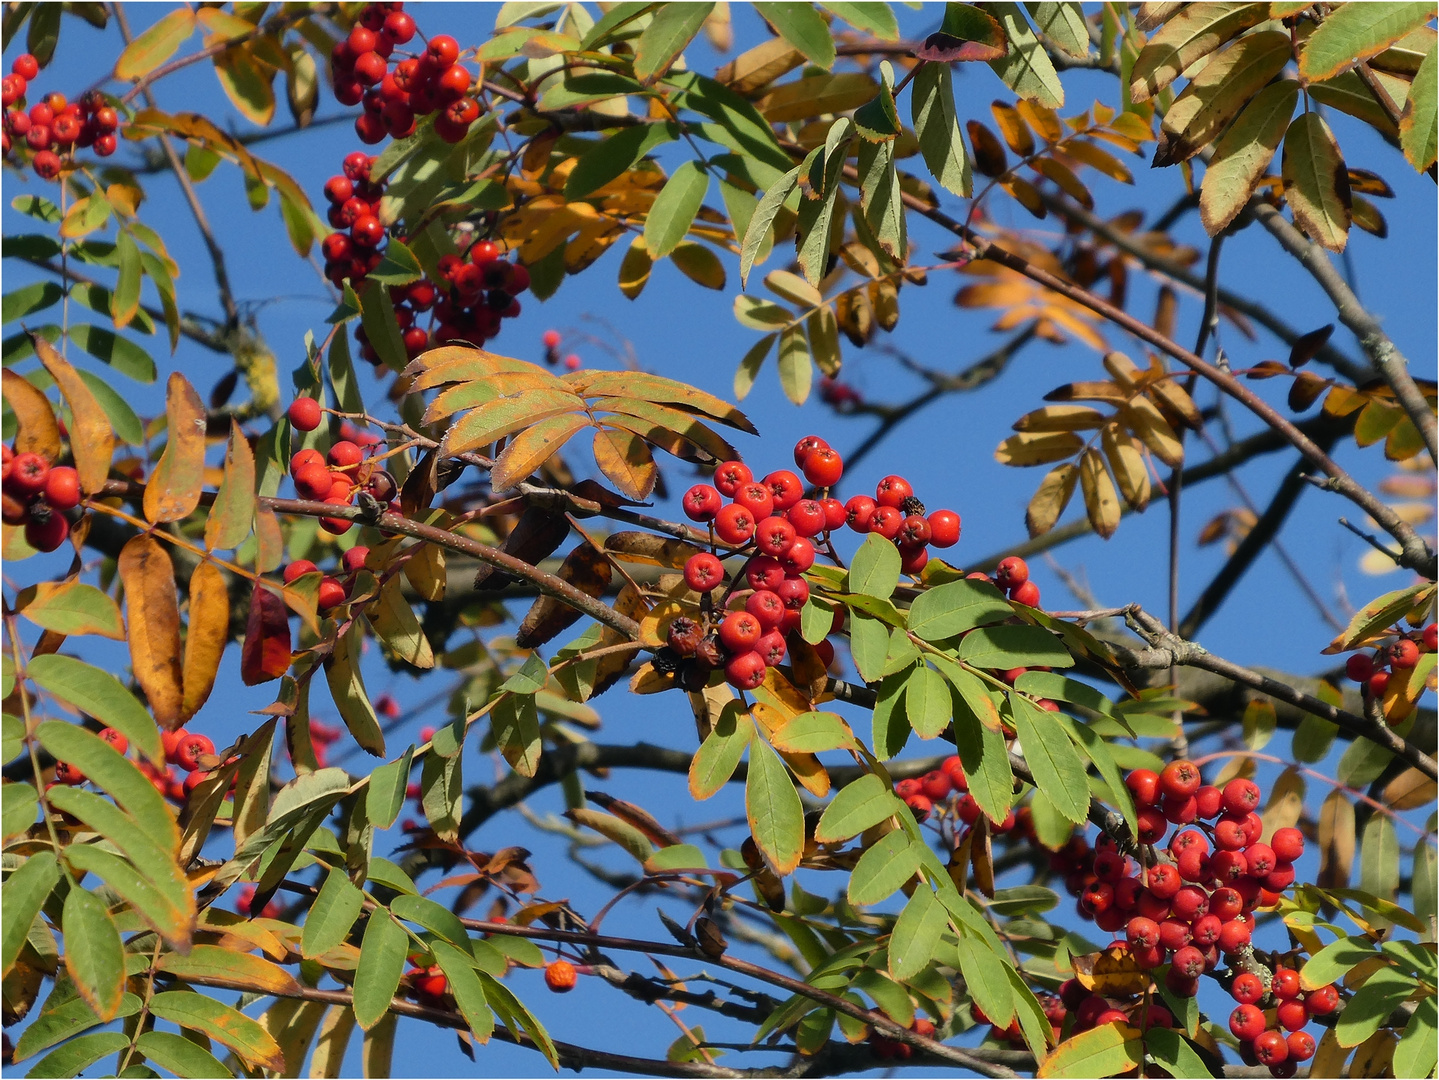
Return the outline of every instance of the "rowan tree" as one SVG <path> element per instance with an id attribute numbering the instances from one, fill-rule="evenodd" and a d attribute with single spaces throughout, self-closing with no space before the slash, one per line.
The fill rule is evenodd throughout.
<path id="1" fill-rule="evenodd" d="M 1433 220 L 1438 79 L 1434 4 L 636 3 L 123 5 L 71 2 L 4 5 L 4 324 L 3 986 L 6 1066 L 40 1076 L 435 1074 L 442 1042 L 488 1073 L 592 1069 L 671 1077 L 826 1076 L 881 1069 L 1005 1076 L 1433 1076 L 1436 1068 L 1435 625 L 1435 381 L 1417 377 L 1384 318 L 1397 290 L 1358 289 L 1348 244 Z M 1285 547 L 1284 527 L 1306 493 L 1325 543 L 1364 542 L 1366 570 L 1394 579 L 1349 603 L 1340 573 Z M 1230 654 L 1212 620 L 1225 606 L 1302 650 L 1292 672 Z M 973 484 L 981 463 L 936 459 L 943 429 L 995 424 L 1003 483 Z M 754 336 L 719 394 L 707 304 Z M 657 354 L 632 346 L 626 303 L 668 288 Z M 306 259 L 326 300 L 266 314 Z M 1296 325 L 1290 283 L 1301 277 L 1326 298 L 1320 325 Z M 1387 277 L 1433 282 L 1432 234 L 1423 266 L 1380 255 Z M 246 299 L 231 282 L 239 246 L 264 255 L 242 273 L 271 292 Z M 1097 597 L 1073 551 L 1088 560 L 1117 570 Z M 1008 540 L 994 555 L 974 551 L 975 522 Z M 1289 463 L 1271 496 L 1250 496 L 1275 459 Z"/>

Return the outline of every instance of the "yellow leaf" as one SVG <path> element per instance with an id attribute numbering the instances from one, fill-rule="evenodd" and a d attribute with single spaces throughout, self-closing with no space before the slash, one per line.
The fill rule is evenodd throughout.
<path id="1" fill-rule="evenodd" d="M 595 432 L 593 447 L 596 464 L 604 475 L 627 497 L 637 500 L 644 500 L 654 488 L 658 478 L 657 466 L 645 441 L 632 432 L 610 427 L 602 427 Z"/>
<path id="2" fill-rule="evenodd" d="M 144 691 L 157 722 L 168 731 L 181 725 L 183 715 L 183 673 L 181 663 L 180 621 L 173 563 L 161 543 L 149 535 L 138 535 L 127 541 L 118 558 L 118 572 L 124 587 L 128 641 L 134 675 Z"/>
<path id="3" fill-rule="evenodd" d="M 203 560 L 196 568 L 191 578 L 189 602 L 189 619 L 184 649 L 181 716 L 187 722 L 203 705 L 210 696 L 228 638 L 230 614 L 229 592 L 225 574 L 209 560 Z"/>
<path id="4" fill-rule="evenodd" d="M 1142 452 L 1131 436 L 1120 431 L 1117 425 L 1110 425 L 1105 427 L 1101 437 L 1101 445 L 1126 503 L 1135 511 L 1143 511 L 1148 505 L 1151 495 L 1151 488 L 1149 474 Z"/>
<path id="5" fill-rule="evenodd" d="M 507 491 L 521 483 L 562 447 L 575 432 L 590 423 L 586 415 L 563 414 L 539 422 L 517 434 L 496 461 L 491 473 L 492 488 L 497 492 Z"/>
<path id="6" fill-rule="evenodd" d="M 1129 997 L 1140 994 L 1153 984 L 1149 971 L 1141 967 L 1124 946 L 1111 946 L 1105 950 L 1072 958 L 1076 978 L 1085 988 L 1103 996 Z"/>
<path id="7" fill-rule="evenodd" d="M 1056 467 L 1048 473 L 1029 503 L 1026 513 L 1026 524 L 1031 537 L 1039 536 L 1053 528 L 1072 496 L 1078 476 L 1078 466 L 1073 463 L 1066 463 Z"/>
<path id="8" fill-rule="evenodd" d="M 1023 432 L 1005 439 L 996 450 L 995 457 L 1000 463 L 1015 466 L 1031 466 L 1051 463 L 1074 455 L 1083 449 L 1084 441 L 1079 435 L 1066 431 L 1054 432 Z"/>
<path id="9" fill-rule="evenodd" d="M 181 520 L 197 509 L 203 484 L 206 437 L 206 406 L 192 385 L 179 372 L 170 374 L 167 386 L 166 408 L 168 425 L 168 438 L 160 459 L 146 486 L 143 502 L 145 517 L 157 524 Z"/>
<path id="10" fill-rule="evenodd" d="M 93 394 L 72 366 L 39 334 L 31 334 L 36 351 L 45 368 L 55 380 L 71 410 L 70 443 L 82 491 L 92 493 L 102 487 L 108 477 L 115 441 L 112 424 Z M 9 387 L 7 383 L 6 397 L 9 404 Z"/>
<path id="11" fill-rule="evenodd" d="M 2 374 L 4 404 L 14 412 L 18 428 L 13 445 L 14 454 L 35 453 L 52 462 L 59 457 L 61 445 L 58 425 L 53 408 L 45 394 L 19 374 L 7 368 Z"/>
<path id="12" fill-rule="evenodd" d="M 1107 539 L 1116 531 L 1120 520 L 1121 512 L 1115 489 L 1099 452 L 1090 448 L 1083 455 L 1080 462 L 1080 480 L 1088 517 L 1093 528 L 1102 538 Z"/>
<path id="13" fill-rule="evenodd" d="M 172 56 L 195 29 L 195 13 L 188 8 L 181 8 L 168 13 L 128 45 L 119 56 L 114 69 L 116 78 L 129 81 L 137 80 L 157 68 Z"/>

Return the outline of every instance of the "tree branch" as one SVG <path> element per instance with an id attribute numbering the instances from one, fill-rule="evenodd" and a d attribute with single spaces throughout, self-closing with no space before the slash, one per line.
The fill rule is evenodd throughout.
<path id="1" fill-rule="evenodd" d="M 1296 258 L 1322 288 L 1334 304 L 1338 318 L 1355 336 L 1422 436 L 1432 461 L 1439 462 L 1439 424 L 1411 374 L 1408 361 L 1384 331 L 1379 322 L 1360 302 L 1322 248 L 1305 237 L 1276 209 L 1259 200 L 1252 200 L 1251 208 L 1256 218 L 1287 252 Z"/>

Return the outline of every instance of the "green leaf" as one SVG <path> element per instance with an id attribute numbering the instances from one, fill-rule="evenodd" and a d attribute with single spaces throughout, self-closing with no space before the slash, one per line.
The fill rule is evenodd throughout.
<path id="1" fill-rule="evenodd" d="M 1038 30 L 1047 37 L 1064 52 L 1075 58 L 1082 58 L 1088 55 L 1091 44 L 1082 3 L 1076 2 L 1025 2 L 1025 7 Z"/>
<path id="2" fill-rule="evenodd" d="M 1092 729 L 1085 724 L 1073 722 L 1067 717 L 1057 714 L 1049 714 L 1062 720 L 1065 729 L 1094 765 L 1109 788 L 1111 800 L 1123 816 L 1133 835 L 1138 835 L 1138 823 L 1132 796 L 1124 782 L 1124 778 L 1108 744 Z"/>
<path id="3" fill-rule="evenodd" d="M 425 897 L 406 894 L 394 898 L 389 907 L 396 917 L 415 923 L 462 949 L 468 954 L 471 948 L 471 941 L 461 920 L 447 908 Z"/>
<path id="4" fill-rule="evenodd" d="M 1072 742 L 1061 726 L 1055 723 L 1053 715 L 1040 709 L 1021 696 L 1012 694 L 1009 699 L 1017 738 L 1037 785 L 1069 820 L 1077 824 L 1086 822 L 1089 806 L 1089 790 L 1084 768 Z"/>
<path id="5" fill-rule="evenodd" d="M 909 611 L 908 628 L 919 637 L 931 642 L 953 637 L 979 625 L 1001 622 L 1013 616 L 1013 610 L 998 589 L 985 582 L 959 580 L 929 589 L 915 599 Z"/>
<path id="6" fill-rule="evenodd" d="M 892 816 L 906 811 L 904 804 L 881 778 L 874 774 L 866 774 L 841 789 L 823 812 L 815 831 L 815 839 L 822 843 L 832 843 L 847 840 Z"/>
<path id="7" fill-rule="evenodd" d="M 356 970 L 353 1006 L 357 1023 L 368 1032 L 384 1017 L 398 988 L 403 973 L 409 942 L 408 933 L 383 909 L 377 909 L 370 914 L 362 942 L 359 963 Z"/>
<path id="8" fill-rule="evenodd" d="M 924 63 L 913 80 L 911 91 L 912 121 L 922 157 L 931 174 L 940 185 L 954 194 L 967 198 L 972 194 L 972 171 L 956 114 L 950 66 L 940 63 Z"/>
<path id="9" fill-rule="evenodd" d="M 829 128 L 823 149 L 817 148 L 807 160 L 804 174 L 808 178 L 813 196 L 800 201 L 797 219 L 796 248 L 800 268 L 805 278 L 816 286 L 830 270 L 832 230 L 831 224 L 840 193 L 840 179 L 855 126 L 848 118 L 841 117 Z"/>
<path id="10" fill-rule="evenodd" d="M 22 1061 L 52 1046 L 103 1022 L 80 997 L 71 997 L 56 1006 L 51 1004 L 59 994 L 54 992 L 43 1010 L 20 1034 L 15 1043 L 14 1061 Z M 141 1003 L 137 995 L 125 993 L 115 1018 L 129 1017 L 140 1011 Z"/>
<path id="11" fill-rule="evenodd" d="M 1073 666 L 1073 659 L 1056 636 L 1039 627 L 1024 625 L 979 627 L 966 635 L 960 644 L 959 655 L 961 660 L 974 667 L 1001 670 L 1016 667 L 1048 667 L 1067 668 Z"/>
<path id="12" fill-rule="evenodd" d="M 1217 144 L 1201 185 L 1200 202 L 1201 221 L 1211 237 L 1226 228 L 1241 211 L 1266 170 L 1288 127 L 1299 92 L 1299 85 L 1291 80 L 1281 80 L 1260 91 L 1241 113 Z"/>
<path id="13" fill-rule="evenodd" d="M 1170 18 L 1149 40 L 1137 56 L 1130 74 L 1129 96 L 1133 102 L 1149 101 L 1198 61 L 1212 53 L 1243 31 L 1269 18 L 1269 5 L 1264 3 L 1213 3 L 1187 7 Z"/>
<path id="14" fill-rule="evenodd" d="M 52 306 L 59 301 L 64 294 L 63 290 L 57 283 L 45 281 L 32 283 L 5 295 L 0 300 L 0 322 L 8 323 Z"/>
<path id="15" fill-rule="evenodd" d="M 685 161 L 675 169 L 656 198 L 645 221 L 644 238 L 651 257 L 657 259 L 668 256 L 684 238 L 702 204 L 709 186 L 709 175 L 706 169 L 695 161 Z"/>
<path id="16" fill-rule="evenodd" d="M 884 835 L 863 853 L 852 871 L 847 890 L 848 901 L 856 906 L 877 904 L 898 891 L 919 869 L 920 857 L 906 832 L 900 828 Z"/>
<path id="17" fill-rule="evenodd" d="M 285 1070 L 285 1062 L 279 1046 L 264 1027 L 239 1011 L 209 996 L 191 991 L 168 991 L 157 994 L 151 999 L 150 1010 L 155 1016 L 202 1034 L 230 1048 L 249 1066 L 281 1071 Z"/>
<path id="18" fill-rule="evenodd" d="M 403 583 L 400 575 L 391 575 L 382 586 L 378 597 L 367 606 L 366 611 L 376 638 L 382 642 L 390 653 L 414 667 L 422 670 L 435 667 L 435 660 L 432 649 L 413 606 L 403 595 Z"/>
<path id="19" fill-rule="evenodd" d="M 1015 1010 L 1014 999 L 1003 959 L 995 953 L 988 943 L 975 935 L 965 932 L 960 938 L 958 945 L 961 972 L 970 996 L 995 1024 L 1006 1025 L 1013 1019 Z"/>
<path id="20" fill-rule="evenodd" d="M 1059 1045 L 1041 1064 L 1041 1075 L 1054 1078 L 1077 1078 L 1118 1075 L 1133 1068 L 1144 1058 L 1144 1045 L 1137 1029 L 1122 1023 L 1108 1023 L 1072 1037 Z"/>
<path id="21" fill-rule="evenodd" d="M 1016 689 L 1034 696 L 1069 702 L 1106 716 L 1114 716 L 1114 703 L 1105 694 L 1091 686 L 1055 673 L 1029 670 L 1019 677 L 1014 684 Z"/>
<path id="22" fill-rule="evenodd" d="M 458 754 L 448 757 L 432 752 L 423 759 L 420 780 L 421 804 L 430 825 L 443 840 L 457 840 L 462 811 L 462 774 L 463 756 Z M 517 699 L 521 702 L 528 702 L 530 715 L 534 712 L 533 697 L 528 696 Z M 497 707 L 493 716 L 501 710 Z M 511 697 L 504 701 L 517 700 Z"/>
<path id="23" fill-rule="evenodd" d="M 377 268 L 367 276 L 389 286 L 408 284 L 424 276 L 424 269 L 409 247 L 397 239 L 391 238 L 386 244 L 383 260 Z"/>
<path id="24" fill-rule="evenodd" d="M 790 874 L 798 865 L 805 846 L 804 809 L 788 773 L 778 756 L 755 731 L 751 737 L 745 801 L 748 824 L 756 844 L 780 875 Z"/>
<path id="25" fill-rule="evenodd" d="M 345 940 L 363 908 L 364 896 L 341 869 L 331 868 L 307 915 L 301 938 L 301 955 L 309 959 L 319 956 Z"/>
<path id="26" fill-rule="evenodd" d="M 848 587 L 850 592 L 886 599 L 892 595 L 899 581 L 901 560 L 898 550 L 892 542 L 876 534 L 870 534 L 860 546 L 851 562 Z"/>
<path id="27" fill-rule="evenodd" d="M 103 1058 L 126 1048 L 130 1042 L 129 1037 L 121 1032 L 96 1032 L 81 1036 L 66 1043 L 38 1062 L 26 1073 L 26 1077 L 43 1078 L 67 1078 L 76 1076 Z"/>
<path id="28" fill-rule="evenodd" d="M 763 250 L 768 251 L 767 245 L 774 220 L 785 201 L 796 187 L 802 166 L 796 166 L 768 187 L 756 207 L 743 236 L 740 258 L 740 270 L 742 285 L 746 285 L 749 274 Z"/>
<path id="29" fill-rule="evenodd" d="M 1431 940 L 1435 938 L 1435 922 L 1439 912 L 1439 858 L 1430 844 L 1417 845 L 1414 858 L 1413 879 L 1413 901 L 1414 913 L 1427 927 L 1426 936 Z"/>
<path id="30" fill-rule="evenodd" d="M 1406 1000 L 1420 985 L 1417 981 L 1392 967 L 1380 967 L 1349 999 L 1334 1029 L 1340 1045 L 1346 1047 L 1357 1046 L 1375 1033 L 1388 1019 L 1396 1008 Z"/>
<path id="31" fill-rule="evenodd" d="M 375 769 L 371 776 L 366 805 L 366 814 L 371 823 L 380 829 L 388 829 L 394 822 L 403 806 L 414 749 L 412 744 L 400 758 Z"/>
<path id="32" fill-rule="evenodd" d="M 125 956 L 120 934 L 110 917 L 105 903 L 93 893 L 76 885 L 69 890 L 63 908 L 62 927 L 65 949 L 65 966 L 81 997 L 102 1020 L 109 1021 L 118 1014 L 124 996 Z"/>
<path id="33" fill-rule="evenodd" d="M 375 712 L 366 692 L 360 669 L 359 654 L 363 636 L 361 621 L 356 620 L 349 629 L 338 637 L 333 652 L 324 662 L 326 678 L 336 707 L 350 732 L 362 749 L 375 756 L 384 756 L 385 740 Z"/>
<path id="34" fill-rule="evenodd" d="M 111 296 L 111 306 L 110 313 L 116 327 L 123 328 L 133 320 L 138 311 L 143 274 L 139 249 L 129 232 L 122 228 L 117 237 L 118 274 L 115 289 Z"/>
<path id="35" fill-rule="evenodd" d="M 836 56 L 835 43 L 829 27 L 809 2 L 756 2 L 753 8 L 772 25 L 782 38 L 801 52 L 813 63 L 827 70 L 832 67 Z"/>
<path id="36" fill-rule="evenodd" d="M 859 609 L 851 611 L 849 623 L 851 656 L 862 678 L 868 683 L 883 677 L 890 642 L 890 630 L 886 624 Z"/>
<path id="37" fill-rule="evenodd" d="M 553 1042 L 543 1026 L 511 991 L 505 985 L 486 973 L 481 972 L 479 978 L 489 1005 L 499 1015 L 511 1032 L 518 1037 L 522 1032 L 529 1037 L 555 1069 L 559 1068 L 557 1051 Z"/>
<path id="38" fill-rule="evenodd" d="M 1014 801 L 1013 774 L 1003 736 L 998 729 L 976 721 L 970 724 L 960 724 L 962 698 L 956 697 L 956 744 L 969 785 L 970 793 L 990 820 L 997 822 L 1003 821 Z"/>
<path id="39" fill-rule="evenodd" d="M 136 1048 L 144 1057 L 177 1076 L 199 1080 L 210 1077 L 235 1075 L 205 1048 L 179 1034 L 152 1030 L 141 1033 L 136 1040 Z"/>
<path id="40" fill-rule="evenodd" d="M 1332 77 L 1353 63 L 1373 57 L 1412 31 L 1422 27 L 1435 16 L 1435 5 L 1431 2 L 1342 5 L 1330 11 L 1304 44 L 1299 59 L 1299 74 L 1308 81 L 1321 81 Z"/>
<path id="41" fill-rule="evenodd" d="M 1291 124 L 1285 138 L 1282 168 L 1285 196 L 1299 228 L 1312 239 L 1331 251 L 1344 251 L 1352 217 L 1350 191 L 1344 162 L 1332 133 L 1317 111 L 1300 114 Z"/>
<path id="42" fill-rule="evenodd" d="M 23 948 L 32 923 L 60 877 L 60 868 L 55 856 L 51 852 L 42 851 L 31 856 L 5 879 L 4 886 L 4 903 L 0 907 L 0 965 L 7 976 Z"/>
<path id="43" fill-rule="evenodd" d="M 487 1042 L 494 1027 L 494 1016 L 488 1005 L 482 983 L 470 957 L 466 953 L 443 942 L 435 942 L 430 945 L 435 958 L 449 982 L 449 989 L 475 1038 L 482 1043 Z"/>
<path id="44" fill-rule="evenodd" d="M 73 844 L 66 848 L 65 859 L 72 870 L 81 873 L 92 873 L 99 877 L 174 949 L 188 948 L 193 931 L 193 901 L 178 904 L 155 884 L 141 875 L 130 861 L 95 845 Z"/>
<path id="45" fill-rule="evenodd" d="M 52 720 L 40 723 L 35 733 L 42 746 L 58 760 L 77 765 L 90 780 L 111 796 L 159 846 L 172 851 L 178 847 L 180 832 L 165 800 L 136 766 L 104 740 L 77 725 Z"/>
<path id="46" fill-rule="evenodd" d="M 922 739 L 931 739 L 939 736 L 949 724 L 952 708 L 948 684 L 940 674 L 927 666 L 920 664 L 913 669 L 905 684 L 905 707 L 910 725 Z"/>
<path id="47" fill-rule="evenodd" d="M 71 324 L 68 332 L 70 339 L 86 352 L 132 378 L 144 383 L 153 383 L 156 378 L 156 364 L 146 351 L 129 339 L 118 335 L 109 330 L 89 324 Z"/>
<path id="48" fill-rule="evenodd" d="M 35 822 L 38 803 L 38 796 L 34 785 L 26 782 L 7 782 L 0 786 L 0 821 L 3 821 L 3 834 L 6 840 L 25 831 Z"/>
<path id="49" fill-rule="evenodd" d="M 131 446 L 141 446 L 144 441 L 144 428 L 133 409 L 126 400 L 98 376 L 86 370 L 77 369 L 77 374 L 90 390 L 105 413 L 118 437 Z"/>
<path id="50" fill-rule="evenodd" d="M 505 758 L 516 772 L 523 776 L 534 776 L 541 754 L 541 734 L 533 695 L 511 694 L 498 701 L 491 713 L 491 726 L 495 740 Z"/>
<path id="51" fill-rule="evenodd" d="M 730 781 L 749 743 L 753 727 L 752 720 L 739 701 L 735 699 L 724 706 L 710 733 L 693 758 L 689 772 L 689 790 L 694 798 L 701 800 L 710 798 Z"/>
<path id="52" fill-rule="evenodd" d="M 125 641 L 125 628 L 119 607 L 110 596 L 96 587 L 74 580 L 59 582 L 43 582 L 25 590 L 18 599 L 21 612 L 31 621 L 44 628 L 66 636 L 92 634 Z"/>
<path id="53" fill-rule="evenodd" d="M 782 388 L 787 398 L 796 405 L 802 405 L 808 398 L 812 384 L 813 368 L 806 335 L 803 326 L 791 326 L 780 333 L 777 366 Z"/>
<path id="54" fill-rule="evenodd" d="M 1386 900 L 1393 900 L 1400 883 L 1400 870 L 1401 852 L 1394 824 L 1389 817 L 1376 814 L 1366 823 L 1360 838 L 1360 889 Z"/>
<path id="55" fill-rule="evenodd" d="M 651 123 L 622 129 L 598 143 L 580 157 L 567 180 L 564 194 L 567 199 L 583 198 L 625 173 L 650 151 L 667 142 L 674 141 L 679 135 L 679 126 L 672 123 Z"/>
<path id="56" fill-rule="evenodd" d="M 1439 1003 L 1432 994 L 1422 998 L 1418 1001 L 1394 1051 L 1393 1063 L 1395 1076 L 1412 1077 L 1429 1076 L 1435 1072 L 1437 1050 L 1439 1044 Z"/>
<path id="57" fill-rule="evenodd" d="M 902 982 L 918 974 L 929 964 L 943 932 L 948 926 L 948 913 L 927 885 L 920 885 L 902 910 L 891 934 L 888 950 L 889 971 L 896 980 Z"/>
<path id="58" fill-rule="evenodd" d="M 147 710 L 130 691 L 111 674 L 77 659 L 59 654 L 46 654 L 32 659 L 26 669 L 27 676 L 38 686 L 120 732 L 157 766 L 164 765 L 164 754 L 157 726 Z"/>
<path id="59" fill-rule="evenodd" d="M 1358 964 L 1377 955 L 1377 950 L 1366 937 L 1354 936 L 1336 940 L 1315 953 L 1306 961 L 1301 970 L 1302 985 L 1307 989 L 1316 989 L 1336 981 Z"/>
<path id="60" fill-rule="evenodd" d="M 976 5 L 1002 25 L 1010 45 L 1008 55 L 988 62 L 1000 79 L 1018 95 L 1052 109 L 1062 108 L 1065 99 L 1063 86 L 1044 47 L 1029 25 L 1020 4 L 1012 2 L 993 0 Z"/>
<path id="61" fill-rule="evenodd" d="M 385 364 L 395 371 L 403 370 L 408 361 L 389 288 L 376 279 L 367 277 L 360 290 L 361 310 L 361 322 L 370 343 Z M 336 340 L 335 350 L 340 350 L 342 337 Z M 346 343 L 343 350 L 349 351 Z"/>
<path id="62" fill-rule="evenodd" d="M 1416 170 L 1422 172 L 1434 166 L 1439 145 L 1439 42 L 1429 48 L 1416 75 L 1399 120 L 1400 143 L 1406 157 Z"/>
<path id="63" fill-rule="evenodd" d="M 634 51 L 634 75 L 644 83 L 651 83 L 666 72 L 696 35 L 713 8 L 713 2 L 697 3 L 666 3 L 661 5 L 635 44 Z"/>
<path id="64" fill-rule="evenodd" d="M 843 748 L 853 748 L 855 743 L 843 720 L 838 714 L 821 711 L 811 711 L 794 717 L 771 733 L 771 740 L 777 749 L 791 753 L 817 753 Z"/>

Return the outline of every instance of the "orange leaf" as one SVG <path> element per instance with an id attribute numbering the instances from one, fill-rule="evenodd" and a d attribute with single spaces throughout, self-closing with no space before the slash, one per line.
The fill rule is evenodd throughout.
<path id="1" fill-rule="evenodd" d="M 600 428 L 595 434 L 593 448 L 596 463 L 604 475 L 625 495 L 634 499 L 644 499 L 653 491 L 659 473 L 648 447 L 642 439 L 631 432 L 613 428 Z"/>
<path id="2" fill-rule="evenodd" d="M 191 384 L 178 371 L 168 378 L 166 407 L 169 435 L 164 451 L 146 487 L 143 504 L 146 517 L 156 524 L 184 519 L 198 506 L 203 480 L 206 431 L 206 410 L 203 402 Z"/>
<path id="3" fill-rule="evenodd" d="M 491 472 L 492 489 L 497 492 L 506 491 L 520 484 L 561 448 L 572 435 L 590 422 L 586 415 L 563 414 L 539 422 L 516 435 L 498 458 Z"/>
<path id="4" fill-rule="evenodd" d="M 1133 996 L 1141 993 L 1152 984 L 1149 972 L 1138 964 L 1126 948 L 1119 946 L 1112 947 L 1095 953 L 1072 957 L 1076 977 L 1085 988 L 1103 996 Z"/>
<path id="5" fill-rule="evenodd" d="M 187 722 L 203 705 L 211 693 L 228 636 L 230 609 L 229 597 L 225 575 L 208 559 L 197 566 L 190 583 L 189 620 L 184 650 L 183 671 L 182 719 Z"/>
<path id="6" fill-rule="evenodd" d="M 157 722 L 167 730 L 175 730 L 184 719 L 183 706 L 180 625 L 177 592 L 172 561 L 162 544 L 149 535 L 139 535 L 127 541 L 118 558 L 118 571 L 124 587 L 130 653 L 135 676 L 145 693 Z"/>
<path id="7" fill-rule="evenodd" d="M 43 393 L 20 375 L 7 369 L 3 373 L 3 395 L 5 404 L 15 412 L 18 428 L 13 447 L 15 454 L 34 452 L 51 462 L 58 458 L 60 451 L 60 436 L 53 408 Z"/>
<path id="8" fill-rule="evenodd" d="M 71 410 L 70 443 L 82 491 L 92 493 L 99 489 L 108 477 L 115 439 L 110 420 L 74 368 L 39 334 L 31 334 L 36 351 L 45 368 L 55 380 Z"/>
<path id="9" fill-rule="evenodd" d="M 257 580 L 252 592 L 245 639 L 242 648 L 241 673 L 245 685 L 254 685 L 280 677 L 288 670 L 291 660 L 291 639 L 287 613 L 283 601 Z"/>

